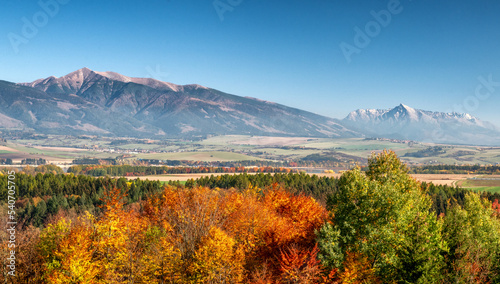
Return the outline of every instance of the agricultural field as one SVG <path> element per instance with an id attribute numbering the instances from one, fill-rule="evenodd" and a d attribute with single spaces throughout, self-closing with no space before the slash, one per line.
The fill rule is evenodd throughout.
<path id="1" fill-rule="evenodd" d="M 197 151 L 193 152 L 185 152 L 163 153 L 139 154 L 136 156 L 145 159 L 150 159 L 173 160 L 179 160 L 202 161 L 238 161 L 257 160 L 261 160 L 261 158 L 252 157 L 244 154 L 230 152 L 218 151 Z"/>
<path id="2" fill-rule="evenodd" d="M 26 158 L 42 158 L 52 163 L 62 164 L 71 163 L 73 159 L 82 158 L 114 158 L 121 156 L 130 161 L 141 159 L 209 161 L 249 161 L 253 160 L 276 161 L 286 161 L 306 159 L 312 156 L 328 159 L 337 159 L 349 161 L 349 166 L 356 164 L 363 165 L 372 152 L 378 153 L 386 149 L 390 149 L 396 152 L 402 161 L 411 165 L 450 164 L 479 164 L 484 165 L 500 163 L 500 147 L 488 147 L 445 145 L 439 145 L 401 140 L 353 138 L 345 139 L 315 138 L 303 137 L 273 137 L 238 135 L 216 136 L 204 139 L 192 140 L 173 139 L 165 140 L 152 140 L 129 138 L 85 137 L 76 137 L 56 135 L 48 135 L 33 139 L 23 139 L 9 140 L 0 147 L 0 158 L 12 158 L 15 163 Z"/>
<path id="3" fill-rule="evenodd" d="M 500 176 L 478 176 L 478 177 L 466 179 L 459 182 L 456 184 L 461 187 L 481 192 L 486 191 L 494 193 L 500 193 Z"/>
<path id="4" fill-rule="evenodd" d="M 83 157 L 108 158 L 110 157 L 115 158 L 118 154 L 107 153 L 74 147 L 50 146 L 31 146 L 14 143 L 9 143 L 0 150 L 0 158 L 11 158 L 14 163 L 20 163 L 22 159 L 32 158 L 37 159 L 41 158 L 46 160 L 50 163 L 59 164 L 70 164 L 74 159 Z"/>
<path id="5" fill-rule="evenodd" d="M 228 173 L 197 173 L 193 174 L 172 174 L 158 175 L 138 176 L 134 176 L 124 177 L 129 180 L 133 180 L 137 179 L 155 181 L 155 180 L 163 182 L 176 181 L 185 182 L 191 179 L 196 179 L 204 177 L 217 176 L 225 175 Z M 241 174 L 239 173 L 235 173 L 236 175 Z M 254 173 L 246 173 L 249 174 L 256 174 Z"/>
<path id="6" fill-rule="evenodd" d="M 458 174 L 412 174 L 411 176 L 419 181 L 423 182 L 432 183 L 436 185 L 443 185 L 454 186 L 458 185 L 458 183 L 471 177 L 470 175 Z"/>

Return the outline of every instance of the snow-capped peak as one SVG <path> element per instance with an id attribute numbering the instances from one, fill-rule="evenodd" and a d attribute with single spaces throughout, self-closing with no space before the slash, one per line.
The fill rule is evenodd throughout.
<path id="1" fill-rule="evenodd" d="M 428 121 L 426 122 L 433 121 L 438 122 L 442 120 L 459 120 L 463 122 L 476 123 L 482 123 L 477 118 L 467 113 L 460 113 L 454 112 L 448 113 L 428 111 L 413 108 L 401 103 L 401 104 L 391 109 L 379 110 L 381 109 L 359 109 L 350 113 L 344 120 L 359 121 L 377 120 L 381 121 L 385 120 L 398 121 Z"/>
<path id="2" fill-rule="evenodd" d="M 415 109 L 403 104 L 401 104 L 393 108 L 384 110 L 360 109 L 352 112 L 343 120 L 345 124 L 354 128 L 373 137 L 388 137 L 398 139 L 412 140 L 437 143 L 481 144 L 498 144 L 500 133 L 498 129 L 490 123 L 482 121 L 467 113 L 447 112 L 437 112 Z"/>

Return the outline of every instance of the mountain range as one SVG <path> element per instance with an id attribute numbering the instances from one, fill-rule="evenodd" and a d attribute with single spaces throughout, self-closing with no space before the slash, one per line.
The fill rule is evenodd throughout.
<path id="1" fill-rule="evenodd" d="M 276 136 L 331 137 L 337 138 L 354 137 L 381 137 L 441 143 L 499 145 L 500 132 L 493 125 L 466 114 L 432 112 L 414 109 L 402 104 L 392 109 L 382 110 L 355 110 L 342 120 L 326 117 L 302 110 L 254 98 L 237 96 L 195 84 L 187 85 L 178 85 L 149 78 L 132 78 L 113 72 L 99 72 L 83 68 L 58 78 L 53 76 L 28 83 L 13 83 L 0 80 L 0 128 L 32 131 L 45 134 L 69 134 L 73 135 L 88 134 L 110 136 L 154 138 L 195 137 L 210 135 L 236 134 Z"/>
<path id="2" fill-rule="evenodd" d="M 368 136 L 373 137 L 381 137 L 399 139 L 407 139 L 416 141 L 437 143 L 480 145 L 500 145 L 500 130 L 490 123 L 479 119 L 467 113 L 458 113 L 454 112 L 450 113 L 426 111 L 412 108 L 403 104 L 400 104 L 394 108 L 381 110 L 379 109 L 359 109 L 350 113 L 343 121 L 344 125 Z"/>
<path id="3" fill-rule="evenodd" d="M 133 78 L 112 72 L 98 72 L 83 68 L 60 78 L 50 77 L 32 82 L 15 84 L 4 81 L 0 83 L 0 98 L 4 101 L 0 108 L 0 124 L 18 128 L 31 129 L 39 133 L 66 134 L 82 133 L 115 136 L 155 137 L 188 137 L 211 134 L 235 134 L 320 137 L 356 137 L 360 134 L 344 127 L 339 120 L 325 117 L 313 113 L 258 99 L 233 95 L 199 85 L 178 85 L 147 78 Z"/>

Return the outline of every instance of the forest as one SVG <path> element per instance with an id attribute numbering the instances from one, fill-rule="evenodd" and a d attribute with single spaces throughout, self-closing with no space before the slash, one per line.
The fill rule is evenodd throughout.
<path id="1" fill-rule="evenodd" d="M 63 174 L 46 167 L 15 174 L 16 198 L 15 276 L 9 275 L 10 267 L 3 265 L 0 279 L 2 283 L 500 283 L 500 207 L 497 196 L 490 194 L 477 194 L 460 188 L 421 183 L 411 177 L 408 169 L 392 151 L 385 151 L 368 159 L 368 167 L 363 171 L 358 168 L 347 171 L 338 179 L 290 173 L 213 176 L 190 181 L 184 185 L 173 183 L 166 185 L 156 181 L 128 180 L 123 178 L 95 177 L 73 173 Z M 0 178 L 0 223 L 5 227 L 8 217 L 7 194 L 9 175 L 3 174 Z M 12 248 L 8 246 L 8 232 L 1 231 L 1 257 L 6 260 Z"/>
<path id="2" fill-rule="evenodd" d="M 430 165 L 418 167 L 412 167 L 410 172 L 417 174 L 491 174 L 500 175 L 500 165 L 491 165 L 487 166 L 475 165 L 446 165 Z"/>
<path id="3" fill-rule="evenodd" d="M 194 167 L 175 166 L 177 167 L 165 166 L 145 166 L 123 165 L 77 165 L 75 166 L 71 166 L 68 170 L 69 173 L 89 175 L 92 176 L 136 176 L 152 175 L 167 174 L 178 174 L 201 173 L 242 173 L 246 172 L 261 173 L 268 173 L 291 172 L 292 170 L 288 168 L 282 167 L 260 166 L 262 167 L 246 167 L 242 166 L 236 167 L 233 166 L 229 167 L 198 166 Z"/>

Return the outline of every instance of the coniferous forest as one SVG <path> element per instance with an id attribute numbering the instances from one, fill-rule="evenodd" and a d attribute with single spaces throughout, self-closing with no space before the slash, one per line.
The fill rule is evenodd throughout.
<path id="1" fill-rule="evenodd" d="M 0 283 L 500 283 L 500 196 L 485 193 L 481 195 L 460 188 L 421 183 L 409 176 L 407 168 L 393 152 L 385 151 L 369 158 L 367 169 L 354 168 L 337 179 L 297 173 L 267 173 L 212 176 L 189 181 L 184 185 L 175 182 L 165 185 L 157 181 L 128 180 L 124 178 L 94 177 L 76 173 L 63 174 L 53 169 L 43 172 L 19 173 L 15 175 L 15 205 L 8 204 L 9 174 L 0 176 L 0 222 L 6 228 L 10 209 L 16 212 L 15 248 L 9 246 L 10 233 L 4 230 L 0 233 L 2 259 L 6 260 L 15 250 L 15 276 L 9 275 L 11 268 L 6 261 L 1 270 Z"/>

